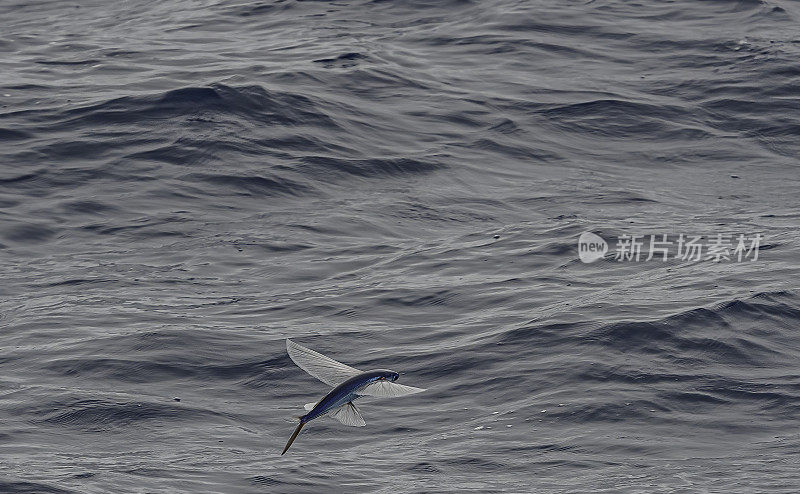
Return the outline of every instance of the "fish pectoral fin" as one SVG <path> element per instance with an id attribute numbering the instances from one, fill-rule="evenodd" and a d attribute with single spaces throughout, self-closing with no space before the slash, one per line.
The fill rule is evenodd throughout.
<path id="1" fill-rule="evenodd" d="M 304 409 L 307 411 L 309 411 L 313 409 L 316 406 L 317 402 L 312 402 L 304 405 Z"/>
<path id="2" fill-rule="evenodd" d="M 382 397 L 398 397 L 417 393 L 425 391 L 425 389 L 400 384 L 383 380 L 378 380 L 366 386 L 361 390 L 356 393 L 363 396 Z"/>
<path id="3" fill-rule="evenodd" d="M 312 350 L 295 343 L 287 338 L 286 343 L 287 352 L 289 356 L 296 365 L 312 376 L 329 385 L 335 387 L 350 378 L 361 373 L 362 371 L 332 359 Z"/>
<path id="4" fill-rule="evenodd" d="M 366 425 L 365 421 L 358 410 L 352 402 L 348 402 L 347 404 L 329 413 L 331 417 L 337 420 L 341 423 L 348 426 L 362 427 Z"/>

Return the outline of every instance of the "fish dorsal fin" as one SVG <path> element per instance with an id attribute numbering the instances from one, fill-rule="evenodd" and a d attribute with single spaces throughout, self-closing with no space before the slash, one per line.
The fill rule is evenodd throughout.
<path id="1" fill-rule="evenodd" d="M 343 424 L 349 426 L 362 427 L 367 424 L 356 407 L 351 401 L 335 410 L 330 413 L 329 415 Z"/>
<path id="2" fill-rule="evenodd" d="M 366 386 L 356 393 L 363 396 L 384 397 L 398 397 L 418 393 L 426 390 L 424 389 L 400 384 L 384 380 L 380 380 Z"/>
<path id="3" fill-rule="evenodd" d="M 286 344 L 288 354 L 295 364 L 309 374 L 323 382 L 333 387 L 338 385 L 350 378 L 361 373 L 359 370 L 336 361 L 319 353 L 304 347 L 287 339 Z"/>

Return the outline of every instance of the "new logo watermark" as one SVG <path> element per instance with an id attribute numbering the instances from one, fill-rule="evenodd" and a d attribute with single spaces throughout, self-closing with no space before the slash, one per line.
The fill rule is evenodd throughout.
<path id="1" fill-rule="evenodd" d="M 759 250 L 763 236 L 759 233 L 748 236 L 744 234 L 734 235 L 719 234 L 708 236 L 656 234 L 645 235 L 623 234 L 616 238 L 613 260 L 630 262 L 649 261 L 655 258 L 664 262 L 670 259 L 693 262 L 701 261 L 730 262 L 757 261 L 759 254 Z M 578 252 L 580 260 L 585 263 L 591 263 L 603 258 L 609 249 L 608 243 L 600 236 L 591 232 L 583 232 L 578 239 Z"/>
<path id="2" fill-rule="evenodd" d="M 580 235 L 578 242 L 578 250 L 580 259 L 585 263 L 591 263 L 603 258 L 608 250 L 608 245 L 603 238 L 591 232 L 585 232 Z"/>

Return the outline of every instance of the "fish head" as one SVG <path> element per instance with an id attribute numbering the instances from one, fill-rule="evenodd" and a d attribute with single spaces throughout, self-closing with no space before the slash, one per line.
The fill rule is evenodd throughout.
<path id="1" fill-rule="evenodd" d="M 391 381 L 391 382 L 396 381 L 399 377 L 399 373 L 391 370 L 379 370 L 380 376 L 379 375 L 378 380 Z"/>

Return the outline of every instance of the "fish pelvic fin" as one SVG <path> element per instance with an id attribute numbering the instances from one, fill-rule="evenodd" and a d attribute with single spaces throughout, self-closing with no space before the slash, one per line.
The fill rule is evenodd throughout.
<path id="1" fill-rule="evenodd" d="M 337 420 L 341 423 L 348 426 L 362 427 L 366 425 L 365 421 L 358 410 L 352 402 L 352 400 L 343 406 L 338 408 L 330 414 L 331 417 Z"/>
<path id="2" fill-rule="evenodd" d="M 306 423 L 301 417 L 300 422 L 289 439 L 286 445 L 281 454 L 284 455 L 290 447 L 297 437 Z"/>

